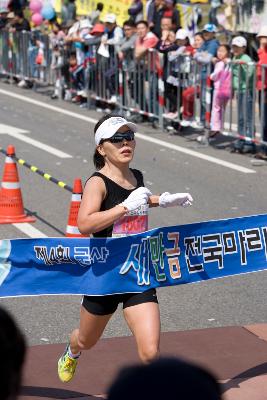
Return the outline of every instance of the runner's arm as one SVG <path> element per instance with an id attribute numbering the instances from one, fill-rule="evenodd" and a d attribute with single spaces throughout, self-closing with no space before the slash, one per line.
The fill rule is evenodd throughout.
<path id="1" fill-rule="evenodd" d="M 95 176 L 88 180 L 85 186 L 79 211 L 78 216 L 78 228 L 82 234 L 88 235 L 93 233 L 98 232 L 110 226 L 118 219 L 126 214 L 127 210 L 122 205 L 118 205 L 108 210 L 104 211 L 100 211 L 102 201 L 104 200 L 106 193 L 105 186 L 103 180 L 99 177 Z"/>

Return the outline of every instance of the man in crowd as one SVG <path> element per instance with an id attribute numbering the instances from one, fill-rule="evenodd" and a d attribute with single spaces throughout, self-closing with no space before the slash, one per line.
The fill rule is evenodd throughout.
<path id="1" fill-rule="evenodd" d="M 14 32 L 30 31 L 31 29 L 29 22 L 24 16 L 23 11 L 21 10 L 15 10 L 14 13 L 14 17 L 12 21 L 11 22 L 12 27 L 10 30 Z"/>
<path id="2" fill-rule="evenodd" d="M 131 20 L 125 21 L 123 25 L 124 37 L 121 41 L 118 47 L 118 55 L 119 59 L 124 61 L 125 62 L 128 70 L 130 66 L 133 67 L 134 51 L 135 43 L 137 38 L 136 29 L 135 23 L 130 19 Z"/>
<path id="3" fill-rule="evenodd" d="M 165 0 L 164 3 L 164 9 L 163 18 L 170 18 L 171 20 L 172 25 L 171 28 L 172 29 L 176 31 L 177 30 L 181 27 L 180 24 L 180 14 L 174 3 L 174 0 Z"/>
<path id="4" fill-rule="evenodd" d="M 165 9 L 164 4 L 164 0 L 154 0 L 150 5 L 148 9 L 148 12 L 147 19 L 149 27 L 154 34 L 159 38 L 161 37 L 161 20 L 163 16 Z"/>
<path id="5" fill-rule="evenodd" d="M 206 83 L 207 77 L 210 72 L 207 66 L 208 64 L 211 65 L 212 58 L 216 57 L 218 46 L 219 48 L 219 43 L 215 36 L 217 30 L 215 24 L 205 24 L 203 31 L 203 36 L 204 42 L 197 52 L 194 57 L 197 61 L 201 63 L 201 92 L 200 94 L 201 102 L 200 123 L 193 126 L 194 128 L 198 128 L 202 129 L 205 124 L 206 102 Z"/>
<path id="6" fill-rule="evenodd" d="M 173 29 L 172 23 L 172 19 L 169 17 L 163 17 L 161 20 L 161 35 L 160 39 L 162 37 L 162 33 L 165 31 L 169 31 Z"/>
<path id="7" fill-rule="evenodd" d="M 7 17 L 9 12 L 7 8 L 1 7 L 0 10 L 0 31 L 5 29 L 7 25 L 8 21 L 8 17 Z"/>
<path id="8" fill-rule="evenodd" d="M 137 39 L 135 45 L 135 51 L 134 53 L 136 61 L 138 61 L 137 70 L 138 73 L 136 78 L 136 94 L 138 99 L 137 101 L 141 110 L 152 112 L 156 112 L 155 108 L 157 105 L 154 100 L 157 97 L 155 92 L 156 84 L 156 76 L 157 54 L 149 52 L 149 50 L 155 48 L 159 40 L 155 34 L 149 30 L 148 23 L 145 21 L 140 21 L 137 25 Z"/>
<path id="9" fill-rule="evenodd" d="M 159 39 L 158 38 L 154 33 L 149 31 L 148 21 L 140 21 L 137 25 L 136 27 L 137 31 L 137 39 L 135 45 L 135 57 L 138 61 L 139 60 L 143 58 L 147 55 L 149 49 L 154 48 L 157 44 Z"/>
<path id="10" fill-rule="evenodd" d="M 137 37 L 135 24 L 131 19 L 124 22 L 123 26 L 124 36 L 118 48 L 118 56 L 119 60 L 123 63 L 123 70 L 124 82 L 127 82 L 125 86 L 124 86 L 128 93 L 124 93 L 124 102 L 129 100 L 134 97 L 134 71 L 135 67 L 134 54 L 134 50 L 135 44 Z"/>

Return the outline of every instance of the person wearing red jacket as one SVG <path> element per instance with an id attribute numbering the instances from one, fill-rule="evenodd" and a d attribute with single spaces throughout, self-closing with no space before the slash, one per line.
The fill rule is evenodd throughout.
<path id="1" fill-rule="evenodd" d="M 257 36 L 260 46 L 258 50 L 258 56 L 259 60 L 257 66 L 257 88 L 259 95 L 259 109 L 260 113 L 261 125 L 262 140 L 267 143 L 267 66 L 267 49 L 267 26 L 263 26 L 260 30 Z M 259 153 L 258 152 L 254 157 L 267 160 L 267 144 L 263 144 Z"/>

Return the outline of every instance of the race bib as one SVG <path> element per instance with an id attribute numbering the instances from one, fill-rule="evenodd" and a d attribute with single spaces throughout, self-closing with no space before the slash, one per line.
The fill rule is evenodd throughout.
<path id="1" fill-rule="evenodd" d="M 127 213 L 126 215 L 115 221 L 113 228 L 112 237 L 119 237 L 126 236 L 134 234 L 141 233 L 148 230 L 148 210 L 149 206 L 146 204 L 133 211 Z"/>

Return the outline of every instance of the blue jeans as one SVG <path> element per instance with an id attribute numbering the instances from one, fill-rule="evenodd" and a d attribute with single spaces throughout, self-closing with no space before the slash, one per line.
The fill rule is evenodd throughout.
<path id="1" fill-rule="evenodd" d="M 238 92 L 237 94 L 238 106 L 237 110 L 238 114 L 238 131 L 239 135 L 244 136 L 251 138 L 254 136 L 253 111 L 254 113 L 253 104 L 253 96 L 252 92 L 248 90 L 247 92 Z"/>

